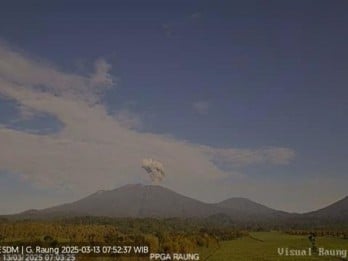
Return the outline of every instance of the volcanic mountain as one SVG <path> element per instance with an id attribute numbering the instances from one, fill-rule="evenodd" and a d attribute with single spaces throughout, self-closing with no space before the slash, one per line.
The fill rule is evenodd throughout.
<path id="1" fill-rule="evenodd" d="M 267 217 L 278 213 L 282 213 L 246 199 L 240 198 L 234 198 L 215 204 L 209 204 L 184 196 L 166 188 L 159 186 L 134 184 L 136 185 L 127 185 L 113 190 L 97 192 L 77 201 L 70 203 L 40 210 L 31 210 L 21 213 L 22 216 L 31 217 L 73 216 L 95 216 L 118 217 L 133 217 L 137 218 L 148 217 L 158 217 L 162 218 L 173 217 L 179 217 L 183 218 L 190 217 L 205 217 L 222 214 L 239 220 L 248 217 Z"/>
<path id="2" fill-rule="evenodd" d="M 295 224 L 331 222 L 342 221 L 346 223 L 348 219 L 348 197 L 319 210 L 303 214 L 289 213 L 273 209 L 244 198 L 231 198 L 215 204 L 209 204 L 177 193 L 171 190 L 161 186 L 151 185 L 131 184 L 113 190 L 103 191 L 99 191 L 77 201 L 40 210 L 29 210 L 14 216 L 22 218 L 39 218 L 62 217 L 87 216 L 121 217 L 140 218 L 148 217 L 165 218 L 170 218 L 174 217 L 185 218 L 193 217 L 202 218 L 210 217 L 214 220 L 224 220 L 226 219 L 238 222 L 262 222 L 266 221 L 281 223 Z"/>

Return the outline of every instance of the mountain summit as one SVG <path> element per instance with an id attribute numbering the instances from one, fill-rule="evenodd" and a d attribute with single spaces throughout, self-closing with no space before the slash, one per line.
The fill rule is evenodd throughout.
<path id="1" fill-rule="evenodd" d="M 189 217 L 206 217 L 218 214 L 222 214 L 234 217 L 242 218 L 245 216 L 269 215 L 279 212 L 246 199 L 236 198 L 231 199 L 215 204 L 208 204 L 177 193 L 161 186 L 153 185 L 130 184 L 113 190 L 105 191 L 106 190 L 99 191 L 86 197 L 74 202 L 40 210 L 32 210 L 21 213 L 22 215 L 37 216 L 87 216 L 128 217 L 138 218 L 147 217 L 157 217 L 161 218 L 176 217 L 186 218 Z"/>
<path id="2" fill-rule="evenodd" d="M 130 184 L 113 190 L 102 190 L 88 196 L 77 201 L 40 210 L 29 210 L 19 214 L 20 217 L 33 218 L 65 217 L 82 216 L 126 217 L 133 218 L 143 218 L 147 217 L 162 218 L 170 218 L 174 217 L 183 218 L 195 217 L 199 218 L 212 217 L 226 217 L 235 221 L 271 221 L 302 222 L 306 221 L 311 222 L 314 220 L 347 220 L 348 216 L 348 197 L 319 210 L 303 214 L 288 213 L 270 208 L 245 198 L 231 198 L 215 204 L 210 204 L 182 195 L 162 186 L 154 185 Z"/>

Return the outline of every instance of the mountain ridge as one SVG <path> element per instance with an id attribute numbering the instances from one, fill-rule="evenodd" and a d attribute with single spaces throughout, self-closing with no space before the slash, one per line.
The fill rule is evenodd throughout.
<path id="1" fill-rule="evenodd" d="M 183 218 L 195 217 L 202 218 L 219 215 L 225 215 L 236 221 L 284 220 L 292 218 L 305 219 L 309 220 L 314 218 L 327 219 L 343 219 L 348 217 L 348 196 L 330 205 L 312 212 L 301 214 L 287 212 L 274 209 L 246 198 L 234 197 L 215 203 L 206 203 L 196 199 L 191 198 L 164 187 L 157 185 L 130 184 L 111 190 L 100 190 L 76 201 L 38 210 L 34 209 L 28 210 L 15 215 L 33 218 L 86 216 L 124 217 L 135 218 L 144 218 L 148 217 L 163 218 L 170 218 L 174 217 Z"/>
<path id="2" fill-rule="evenodd" d="M 245 215 L 252 216 L 255 211 L 250 211 L 247 209 L 237 209 L 219 204 L 223 202 L 213 203 L 206 203 L 186 196 L 164 187 L 156 185 L 128 184 L 112 190 L 100 190 L 76 201 L 55 206 L 39 210 L 30 210 L 19 213 L 19 215 L 40 216 L 44 215 L 51 216 L 79 216 L 83 215 L 115 217 L 159 217 L 163 218 L 174 217 L 206 217 L 217 214 L 225 214 L 240 219 Z M 249 205 L 258 205 L 260 209 L 264 208 L 263 213 L 266 213 L 270 208 L 249 200 Z"/>
<path id="3" fill-rule="evenodd" d="M 345 197 L 320 209 L 318 210 L 313 211 L 303 214 L 309 217 L 315 217 L 325 219 L 348 219 L 348 196 Z"/>

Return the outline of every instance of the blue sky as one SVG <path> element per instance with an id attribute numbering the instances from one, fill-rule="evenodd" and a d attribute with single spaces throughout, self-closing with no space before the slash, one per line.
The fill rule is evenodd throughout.
<path id="1" fill-rule="evenodd" d="M 171 180 L 164 185 L 196 198 L 213 201 L 232 196 L 245 196 L 277 208 L 294 211 L 306 211 L 332 202 L 346 195 L 342 182 L 347 180 L 348 124 L 346 118 L 348 107 L 347 97 L 348 41 L 348 5 L 346 1 L 148 1 L 61 1 L 54 2 L 36 1 L 28 3 L 5 0 L 0 11 L 0 38 L 3 51 L 0 55 L 5 64 L 21 58 L 33 64 L 45 75 L 45 67 L 61 73 L 57 78 L 69 75 L 87 78 L 94 74 L 113 82 L 97 94 L 98 102 L 120 127 L 135 135 L 151 135 L 177 143 L 192 146 L 207 146 L 214 155 L 214 159 L 206 159 L 225 174 L 214 180 L 215 184 L 211 191 L 225 191 L 216 198 L 202 195 L 181 183 L 199 182 L 199 174 L 190 181 Z M 24 96 L 0 92 L 0 123 L 3 129 L 15 131 L 17 136 L 24 133 L 56 139 L 69 124 L 63 120 L 62 112 L 30 102 Z M 55 184 L 45 187 L 34 174 L 26 173 L 44 171 L 44 169 L 20 168 L 2 165 L 1 186 L 13 186 L 13 194 L 24 189 L 33 200 L 29 205 L 35 207 L 36 195 L 47 192 L 48 201 L 40 203 L 39 207 L 81 197 L 88 192 L 67 185 L 70 181 L 66 176 L 65 187 Z M 47 93 L 64 100 L 68 91 L 45 90 L 50 80 L 18 80 L 23 73 L 10 77 L 0 65 L 0 80 L 28 85 L 32 94 Z M 134 173 L 111 182 L 113 188 L 132 182 L 145 182 Z M 264 152 L 268 148 L 283 148 L 287 150 L 285 158 L 274 160 L 270 154 L 280 152 Z M 22 210 L 24 206 L 19 199 L 11 205 L 3 205 L 0 209 L 4 212 Z M 165 163 L 170 161 L 157 153 L 144 151 L 143 157 L 154 157 Z M 112 167 L 113 171 L 132 171 L 131 164 L 138 165 L 135 158 L 122 168 Z M 328 190 L 317 198 L 318 186 L 314 186 L 313 179 Z M 226 180 L 241 188 L 220 188 Z M 29 154 L 22 157 L 32 163 L 41 164 L 39 158 L 30 158 Z M 254 157 L 242 163 L 237 161 L 241 156 L 237 153 Z M 27 138 L 13 136 L 21 144 L 26 144 Z M 63 138 L 76 142 L 76 138 L 64 133 Z M 97 60 L 105 62 L 106 70 L 99 66 Z M 10 58 L 9 53 L 18 54 L 20 58 Z M 66 197 L 67 186 L 71 191 L 71 198 Z M 22 183 L 22 176 L 27 176 L 28 183 Z M 129 154 L 133 150 L 141 151 L 129 145 Z M 100 130 L 94 125 L 93 136 Z M 280 193 L 279 199 L 274 199 L 274 193 Z M 185 173 L 193 170 L 188 168 L 180 170 Z M 301 195 L 303 203 L 295 203 Z M 58 152 L 54 156 L 59 161 L 61 156 Z M 87 132 L 84 139 L 92 141 Z M 92 194 L 95 188 L 87 186 Z M 81 158 L 82 166 L 87 158 Z M 290 191 L 276 190 L 282 187 Z M 288 187 L 297 187 L 292 192 Z M 24 159 L 19 157 L 17 165 Z M 311 184 L 302 187 L 297 184 Z M 64 164 L 70 164 L 67 158 Z"/>

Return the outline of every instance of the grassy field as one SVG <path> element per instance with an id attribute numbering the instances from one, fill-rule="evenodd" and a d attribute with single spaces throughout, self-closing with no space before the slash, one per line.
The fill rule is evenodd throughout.
<path id="1" fill-rule="evenodd" d="M 222 242 L 219 248 L 212 252 L 212 249 L 202 249 L 201 254 L 201 260 L 217 261 L 252 260 L 258 261 L 275 260 L 286 260 L 290 261 L 297 260 L 347 260 L 347 258 L 335 257 L 329 257 L 317 256 L 313 253 L 312 256 L 279 256 L 277 251 L 278 247 L 285 247 L 293 249 L 308 249 L 311 245 L 307 237 L 305 236 L 288 235 L 280 232 L 257 232 L 253 233 L 252 232 L 250 237 L 245 237 L 235 240 Z M 326 249 L 343 249 L 348 250 L 348 240 L 329 237 L 317 237 L 317 248 L 322 247 Z"/>
<path id="2" fill-rule="evenodd" d="M 0 220 L 0 245 L 12 245 L 13 242 L 22 243 L 30 242 L 36 245 L 52 246 L 63 245 L 75 245 L 79 242 L 87 246 L 95 243 L 102 245 L 132 245 L 139 246 L 146 245 L 150 247 L 152 253 L 200 253 L 200 260 L 215 261 L 243 261 L 254 260 L 258 261 L 267 260 L 271 261 L 278 260 L 348 260 L 346 257 L 337 256 L 319 256 L 315 253 L 309 254 L 309 250 L 312 245 L 308 238 L 307 231 L 292 231 L 294 235 L 278 232 L 249 232 L 235 228 L 222 227 L 209 229 L 208 225 L 204 226 L 204 223 L 183 220 L 129 219 L 113 219 L 84 217 L 76 219 L 64 220 L 32 221 Z M 342 238 L 346 235 L 329 230 L 320 230 L 320 235 L 333 235 L 337 236 L 321 236 L 316 238 L 316 245 L 319 249 L 342 250 L 348 251 L 348 240 Z M 87 256 L 79 255 L 78 260 L 89 260 L 108 261 L 115 260 L 138 261 L 149 260 L 149 257 L 132 257 L 126 256 L 117 258 L 113 258 L 101 255 L 97 258 L 91 258 Z M 293 255 L 293 250 L 305 251 L 306 256 Z M 278 249 L 289 249 L 288 254 L 279 255 Z"/>
<path id="3" fill-rule="evenodd" d="M 215 261 L 266 261 L 287 260 L 285 261 L 310 260 L 326 260 L 339 261 L 348 260 L 347 258 L 327 256 L 319 256 L 313 252 L 311 256 L 280 256 L 277 250 L 281 247 L 291 249 L 304 249 L 308 250 L 311 246 L 307 236 L 291 235 L 279 232 L 253 232 L 248 236 L 244 236 L 235 240 L 225 241 L 221 241 L 219 247 L 214 246 L 206 247 L 202 247 L 200 250 L 200 260 Z M 325 236 L 327 237 L 317 237 L 316 244 L 318 248 L 333 249 L 339 249 L 348 250 L 348 240 L 331 237 Z M 121 257 L 115 260 L 135 261 L 144 261 L 150 259 L 147 257 Z M 116 259 L 113 258 L 102 257 L 98 258 L 81 257 L 77 260 L 86 261 L 92 260 L 103 261 L 111 261 Z"/>

